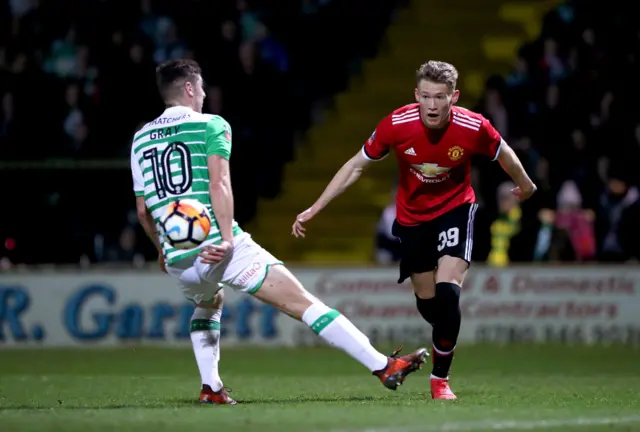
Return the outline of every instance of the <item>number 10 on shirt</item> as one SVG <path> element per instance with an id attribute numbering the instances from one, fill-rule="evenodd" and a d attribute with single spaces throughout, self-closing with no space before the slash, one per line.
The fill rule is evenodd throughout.
<path id="1" fill-rule="evenodd" d="M 162 152 L 158 152 L 157 148 L 146 150 L 143 154 L 143 158 L 150 161 L 152 165 L 154 183 L 157 195 L 160 200 L 166 198 L 167 194 L 178 195 L 183 193 L 191 187 L 193 181 L 190 150 L 186 144 L 182 142 L 177 141 L 169 144 Z M 177 154 L 179 158 L 179 171 L 171 172 L 171 158 L 173 154 Z"/>

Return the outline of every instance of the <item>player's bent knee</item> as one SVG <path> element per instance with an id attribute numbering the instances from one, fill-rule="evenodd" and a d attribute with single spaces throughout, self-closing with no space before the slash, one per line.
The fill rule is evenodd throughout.
<path id="1" fill-rule="evenodd" d="M 449 282 L 461 286 L 466 276 L 469 266 L 468 262 L 460 258 L 446 255 L 440 258 L 435 276 L 435 280 L 436 284 L 442 282 Z"/>
<path id="2" fill-rule="evenodd" d="M 200 308 L 209 309 L 221 309 L 223 305 L 224 297 L 224 292 L 221 288 L 215 295 L 211 300 L 201 302 L 196 304 L 196 307 Z"/>
<path id="3" fill-rule="evenodd" d="M 436 293 L 436 297 L 440 300 L 444 302 L 457 305 L 459 302 L 461 290 L 460 286 L 458 284 L 447 282 L 441 282 L 436 285 L 435 289 Z"/>
<path id="4" fill-rule="evenodd" d="M 427 299 L 435 297 L 435 285 L 434 272 L 430 272 L 420 273 L 415 273 L 411 275 L 411 280 L 414 291 L 417 296 L 422 299 Z"/>
<path id="5" fill-rule="evenodd" d="M 313 303 L 318 301 L 316 298 L 306 291 L 302 285 L 292 273 L 282 265 L 277 265 L 270 268 L 260 289 L 253 294 L 255 298 L 276 308 L 297 320 L 301 320 L 304 313 Z"/>

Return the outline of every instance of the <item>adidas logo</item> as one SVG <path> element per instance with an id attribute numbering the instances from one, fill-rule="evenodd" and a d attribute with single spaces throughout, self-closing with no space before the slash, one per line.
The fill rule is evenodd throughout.
<path id="1" fill-rule="evenodd" d="M 415 156 L 416 156 L 416 153 L 413 147 L 410 148 L 403 153 L 405 154 Z"/>

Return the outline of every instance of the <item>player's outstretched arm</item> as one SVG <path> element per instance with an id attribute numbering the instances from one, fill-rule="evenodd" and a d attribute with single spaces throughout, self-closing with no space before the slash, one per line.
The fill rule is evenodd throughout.
<path id="1" fill-rule="evenodd" d="M 144 196 L 136 196 L 136 207 L 138 219 L 146 234 L 157 249 L 159 256 L 160 265 L 163 271 L 167 271 L 164 267 L 164 261 L 162 247 L 155 228 L 153 217 L 147 208 Z"/>
<path id="2" fill-rule="evenodd" d="M 233 233 L 234 199 L 232 189 L 229 162 L 232 144 L 231 128 L 228 122 L 219 116 L 206 115 L 210 118 L 206 128 L 206 148 L 209 177 L 209 192 L 213 211 L 221 236 L 222 242 L 218 245 L 213 246 L 215 257 L 221 259 L 233 249 Z"/>
<path id="3" fill-rule="evenodd" d="M 229 162 L 225 157 L 217 155 L 208 156 L 208 164 L 210 179 L 210 194 L 213 212 L 220 230 L 223 242 L 233 243 L 233 232 L 232 227 L 233 223 L 234 199 L 231 184 Z"/>
<path id="4" fill-rule="evenodd" d="M 330 202 L 346 190 L 350 186 L 358 180 L 363 170 L 371 161 L 365 158 L 361 150 L 341 167 L 330 182 L 321 195 L 311 207 L 297 216 L 292 228 L 292 234 L 297 237 L 305 237 L 305 230 L 303 224 L 312 218 Z"/>
<path id="5" fill-rule="evenodd" d="M 516 185 L 517 187 L 511 191 L 512 193 L 522 200 L 528 199 L 538 189 L 526 172 L 521 162 L 511 147 L 504 141 L 502 141 L 498 158 L 499 163 L 505 172 L 509 175 Z"/>

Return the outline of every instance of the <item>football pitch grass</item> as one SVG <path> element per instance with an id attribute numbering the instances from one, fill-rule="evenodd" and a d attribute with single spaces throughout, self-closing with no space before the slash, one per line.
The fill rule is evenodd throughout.
<path id="1" fill-rule="evenodd" d="M 427 367 L 412 376 L 395 392 L 386 389 L 360 365 L 341 353 L 325 347 L 290 349 L 222 348 L 221 376 L 240 404 L 236 406 L 200 406 L 197 402 L 200 380 L 191 351 L 184 349 L 143 348 L 95 349 L 41 349 L 0 351 L 0 431 L 7 431 L 195 431 L 310 431 L 326 432 L 368 431 L 372 432 L 529 430 L 544 431 L 640 431 L 640 350 L 626 347 L 590 348 L 583 347 L 514 345 L 460 347 L 454 364 L 452 386 L 459 398 L 457 402 L 432 401 L 429 395 Z"/>

